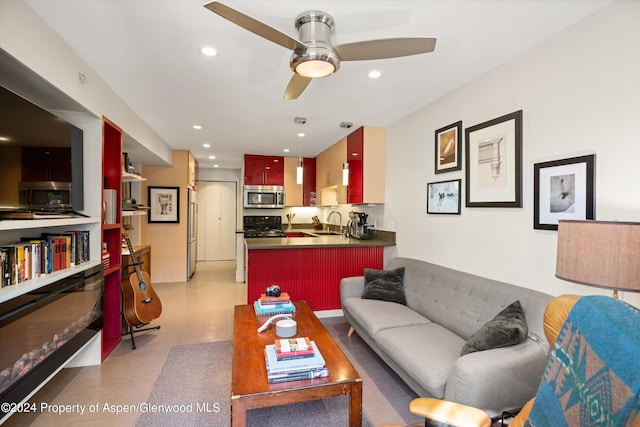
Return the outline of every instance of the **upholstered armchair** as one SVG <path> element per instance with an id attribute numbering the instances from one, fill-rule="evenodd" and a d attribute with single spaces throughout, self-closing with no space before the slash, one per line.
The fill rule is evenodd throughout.
<path id="1" fill-rule="evenodd" d="M 640 310 L 623 302 L 606 296 L 587 296 L 563 295 L 552 300 L 545 309 L 544 320 L 545 333 L 551 349 L 550 357 L 536 395 L 524 407 L 510 423 L 508 427 L 536 426 L 605 426 L 636 427 L 640 425 Z M 425 417 L 427 425 L 469 427 L 475 426 L 490 427 L 491 419 L 484 411 L 456 403 L 430 398 L 417 398 L 410 403 L 411 412 Z"/>

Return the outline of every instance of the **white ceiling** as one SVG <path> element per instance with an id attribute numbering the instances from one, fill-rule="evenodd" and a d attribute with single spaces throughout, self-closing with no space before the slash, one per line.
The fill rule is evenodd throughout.
<path id="1" fill-rule="evenodd" d="M 611 2 L 607 0 L 338 0 L 279 0 L 228 0 L 224 3 L 296 38 L 294 19 L 305 10 L 322 10 L 332 15 L 336 22 L 333 45 L 379 38 L 414 36 L 438 36 L 435 52 L 417 56 L 373 61 L 343 62 L 337 74 L 313 81 L 299 99 L 285 102 L 282 97 L 291 74 L 288 64 L 290 52 L 231 23 L 203 7 L 205 0 L 26 0 L 34 9 L 110 86 L 131 108 L 173 148 L 191 150 L 202 167 L 240 168 L 243 153 L 282 155 L 285 148 L 291 149 L 290 155 L 315 156 L 350 132 L 338 126 L 341 121 L 353 122 L 355 127 L 362 125 L 387 127 L 405 116 L 537 44 Z M 205 57 L 199 51 L 206 44 L 220 51 L 216 57 Z M 370 80 L 366 74 L 374 68 L 384 73 L 379 80 Z M 158 162 L 147 152 L 148 157 L 132 160 L 147 164 Z M 293 123 L 296 115 L 309 118 L 305 125 Z M 204 128 L 198 131 L 191 127 L 197 123 Z M 211 143 L 211 149 L 202 148 L 205 142 Z M 297 132 L 304 132 L 307 136 L 299 138 Z"/>

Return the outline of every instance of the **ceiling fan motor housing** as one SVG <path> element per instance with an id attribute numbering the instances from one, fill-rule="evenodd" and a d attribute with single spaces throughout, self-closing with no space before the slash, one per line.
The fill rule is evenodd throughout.
<path id="1" fill-rule="evenodd" d="M 290 66 L 293 71 L 307 77 L 321 77 L 332 73 L 338 70 L 340 66 L 340 61 L 336 51 L 333 48 L 331 44 L 331 33 L 335 27 L 335 23 L 332 17 L 327 13 L 320 11 L 308 11 L 296 17 L 295 26 L 299 33 L 299 40 L 305 44 L 305 47 L 294 49 L 290 62 Z M 317 71 L 320 75 L 313 75 L 317 70 L 305 70 L 305 68 L 316 68 L 315 66 L 309 67 L 305 67 L 309 61 L 318 61 L 326 63 L 330 67 L 322 67 Z M 321 64 L 315 63 L 316 66 Z"/>

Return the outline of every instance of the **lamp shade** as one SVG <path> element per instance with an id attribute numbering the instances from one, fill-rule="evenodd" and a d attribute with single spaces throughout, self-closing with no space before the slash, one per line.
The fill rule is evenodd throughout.
<path id="1" fill-rule="evenodd" d="M 556 277 L 561 279 L 594 287 L 623 291 L 640 292 L 640 223 L 595 221 L 561 220 L 558 226 L 558 234 L 556 272 Z"/>

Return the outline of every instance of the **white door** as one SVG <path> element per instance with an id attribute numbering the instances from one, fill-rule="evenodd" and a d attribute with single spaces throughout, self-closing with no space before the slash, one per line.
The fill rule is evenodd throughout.
<path id="1" fill-rule="evenodd" d="M 236 182 L 208 182 L 198 181 L 198 209 L 197 252 L 198 261 L 234 260 L 236 256 L 235 238 L 236 228 Z"/>

